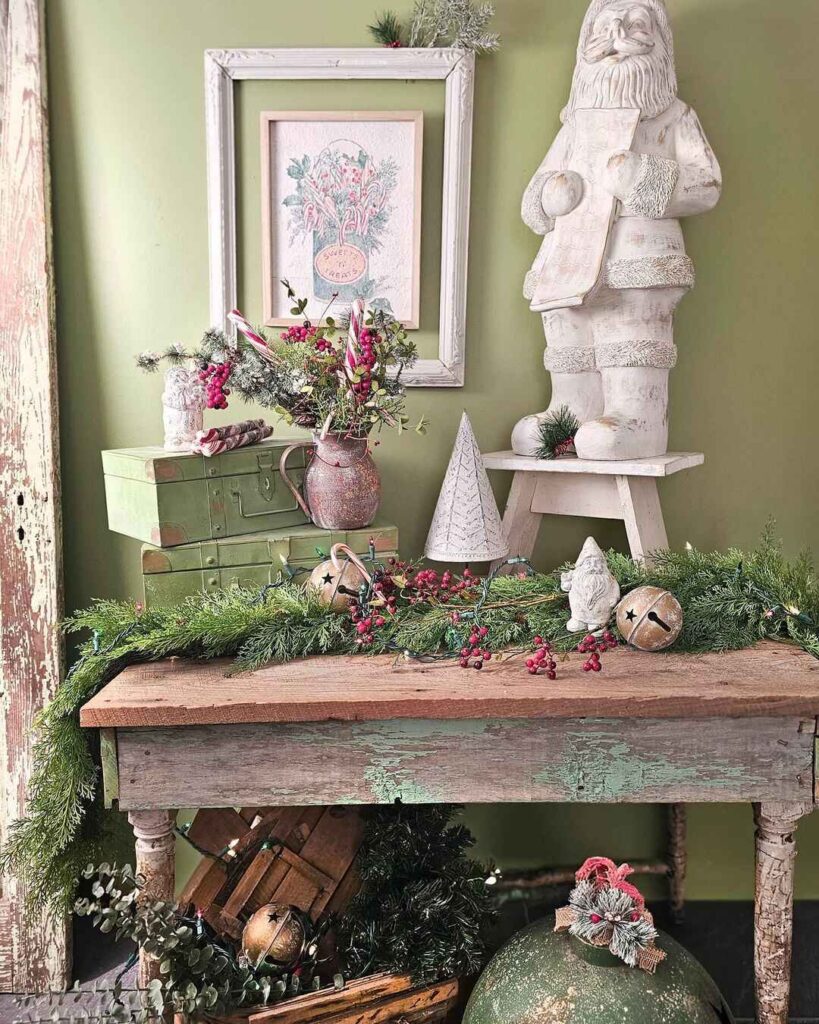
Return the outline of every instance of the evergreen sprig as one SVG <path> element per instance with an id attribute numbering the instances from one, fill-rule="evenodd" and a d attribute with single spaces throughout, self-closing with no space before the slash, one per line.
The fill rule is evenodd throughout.
<path id="1" fill-rule="evenodd" d="M 97 794 L 98 768 L 89 748 L 89 735 L 79 727 L 79 709 L 126 665 L 173 655 L 193 658 L 234 657 L 236 671 L 310 654 L 358 652 L 355 629 L 347 617 L 327 611 L 312 593 L 290 583 L 261 592 L 232 588 L 215 594 L 194 596 L 174 607 L 139 612 L 132 604 L 102 600 L 67 620 L 68 632 L 91 631 L 91 638 L 80 647 L 80 657 L 50 704 L 39 714 L 26 817 L 12 824 L 0 857 L 0 870 L 10 869 L 23 880 L 33 901 L 64 910 L 70 907 L 75 878 L 88 860 L 101 860 L 104 818 Z M 810 560 L 803 556 L 789 563 L 769 528 L 755 552 L 657 552 L 649 565 L 609 551 L 608 564 L 624 593 L 646 583 L 673 591 L 685 612 L 683 630 L 672 649 L 677 652 L 720 651 L 748 647 L 763 637 L 792 642 L 819 658 L 819 588 Z M 479 610 L 481 624 L 488 626 L 494 650 L 528 643 L 539 634 L 558 651 L 572 651 L 578 638 L 567 632 L 568 598 L 560 589 L 560 572 L 545 574 L 496 576 Z M 375 637 L 367 653 L 458 654 L 470 631 L 476 598 L 442 605 L 433 602 L 401 605 Z M 460 608 L 463 623 L 453 624 L 451 612 Z"/>
<path id="2" fill-rule="evenodd" d="M 29 1012 L 28 1021 L 84 1020 L 112 1024 L 142 1024 L 180 1013 L 190 1020 L 221 1016 L 243 1007 L 271 1004 L 321 986 L 312 961 L 301 963 L 297 972 L 265 962 L 257 968 L 240 959 L 212 933 L 202 921 L 186 918 L 170 902 L 139 899 L 143 880 L 127 865 L 120 867 L 103 863 L 99 867 L 87 866 L 82 873 L 89 894 L 75 901 L 74 912 L 79 916 L 88 917 L 99 931 L 112 934 L 116 940 L 127 938 L 158 959 L 159 977 L 151 981 L 145 990 L 124 990 L 119 979 L 108 990 L 49 994 L 45 999 L 32 996 L 21 1001 L 21 1007 Z"/>
<path id="3" fill-rule="evenodd" d="M 547 460 L 554 459 L 573 450 L 574 439 L 580 425 L 579 421 L 567 406 L 563 405 L 543 420 L 539 426 L 538 446 L 535 454 L 539 458 Z"/>
<path id="4" fill-rule="evenodd" d="M 402 46 L 402 26 L 396 14 L 390 11 L 386 11 L 376 16 L 374 23 L 368 26 L 369 32 L 380 45 L 392 48 L 396 48 Z"/>
<path id="5" fill-rule="evenodd" d="M 451 823 L 456 808 L 444 805 L 400 806 L 375 809 L 368 825 L 358 862 L 362 885 L 339 925 L 339 950 L 348 969 L 355 977 L 381 970 L 409 973 L 418 982 L 477 973 L 485 956 L 485 930 L 493 914 L 486 868 L 466 855 L 475 840 L 465 826 Z"/>

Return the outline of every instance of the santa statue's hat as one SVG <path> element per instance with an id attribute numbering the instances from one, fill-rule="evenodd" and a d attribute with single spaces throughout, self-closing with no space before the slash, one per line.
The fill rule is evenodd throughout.
<path id="1" fill-rule="evenodd" d="M 588 537 L 585 541 L 577 560 L 576 565 L 580 565 L 584 561 L 589 558 L 603 559 L 605 562 L 605 555 L 593 537 Z"/>
<path id="2" fill-rule="evenodd" d="M 576 59 L 581 60 L 586 47 L 589 41 L 595 21 L 602 11 L 616 3 L 621 3 L 623 0 L 592 0 L 584 18 L 580 34 Z M 654 15 L 656 22 L 672 64 L 674 60 L 673 38 L 667 11 L 664 0 L 639 0 L 639 2 L 650 9 Z"/>

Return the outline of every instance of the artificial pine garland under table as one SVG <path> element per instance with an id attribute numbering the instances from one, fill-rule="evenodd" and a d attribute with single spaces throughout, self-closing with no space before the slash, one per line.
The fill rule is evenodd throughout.
<path id="1" fill-rule="evenodd" d="M 80 707 L 128 664 L 174 656 L 205 659 L 233 655 L 237 672 L 306 655 L 405 652 L 413 656 L 454 657 L 471 666 L 475 660 L 463 658 L 473 634 L 484 652 L 531 651 L 546 643 L 555 652 L 575 650 L 579 636 L 567 633 L 568 598 L 560 589 L 560 570 L 547 574 L 512 573 L 482 581 L 473 576 L 451 577 L 446 589 L 432 569 L 412 572 L 401 562 L 400 570 L 384 568 L 392 589 L 391 612 L 366 614 L 367 631 L 361 636 L 362 609 L 346 614 L 330 611 L 311 591 L 291 582 L 259 592 L 235 589 L 189 598 L 176 607 L 145 610 L 128 602 L 100 601 L 68 620 L 67 632 L 91 631 L 71 672 L 41 715 L 26 817 L 12 825 L 0 862 L 23 879 L 34 902 L 62 910 L 70 908 L 78 875 L 87 862 L 101 859 L 105 818 L 97 793 L 98 768 L 79 720 Z M 683 607 L 684 627 L 672 650 L 694 652 L 740 649 L 766 638 L 794 643 L 819 658 L 819 586 L 807 555 L 789 563 L 768 529 L 753 553 L 660 552 L 648 566 L 611 551 L 607 563 L 624 593 L 644 584 L 671 590 Z"/>

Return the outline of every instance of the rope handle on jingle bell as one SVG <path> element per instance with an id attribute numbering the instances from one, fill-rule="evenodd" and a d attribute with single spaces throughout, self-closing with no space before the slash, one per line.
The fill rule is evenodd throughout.
<path id="1" fill-rule="evenodd" d="M 372 578 L 371 574 L 359 556 L 346 544 L 339 542 L 332 545 L 330 552 L 330 559 L 335 569 L 340 572 L 343 567 L 339 555 L 340 551 L 344 556 L 344 560 L 351 562 L 355 565 L 368 585 L 372 583 Z"/>

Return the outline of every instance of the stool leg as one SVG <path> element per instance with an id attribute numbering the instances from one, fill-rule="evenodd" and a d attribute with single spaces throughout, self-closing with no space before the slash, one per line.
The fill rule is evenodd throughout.
<path id="1" fill-rule="evenodd" d="M 537 481 L 537 473 L 530 471 L 515 471 L 507 500 L 503 521 L 504 532 L 509 544 L 509 555 L 529 558 L 534 549 L 543 514 L 532 512 L 531 507 Z M 492 563 L 493 569 L 503 560 L 498 560 Z"/>
<path id="2" fill-rule="evenodd" d="M 173 829 L 176 818 L 176 811 L 135 811 L 129 812 L 129 819 L 135 835 L 136 873 L 144 877 L 140 900 L 173 902 L 175 883 L 175 845 Z M 138 982 L 140 988 L 144 988 L 153 979 L 159 976 L 159 962 L 155 957 L 140 950 Z"/>
<path id="3" fill-rule="evenodd" d="M 644 560 L 649 557 L 651 552 L 668 548 L 668 541 L 655 478 L 647 477 L 617 476 L 616 480 L 622 508 L 622 517 L 624 521 L 632 557 Z"/>
<path id="4" fill-rule="evenodd" d="M 685 897 L 685 884 L 687 868 L 687 815 L 685 803 L 673 803 L 668 806 L 668 853 L 670 900 L 671 911 L 674 918 L 678 921 L 683 917 Z"/>

